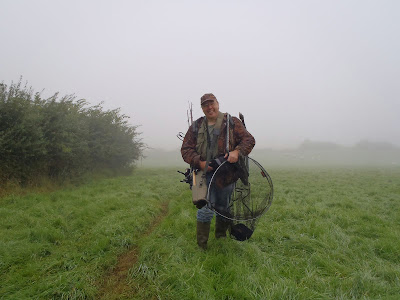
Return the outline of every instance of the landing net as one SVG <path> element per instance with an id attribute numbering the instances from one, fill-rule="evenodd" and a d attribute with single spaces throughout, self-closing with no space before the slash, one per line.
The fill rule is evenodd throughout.
<path id="1" fill-rule="evenodd" d="M 255 160 L 247 156 L 244 163 L 239 168 L 238 164 L 232 164 L 225 162 L 219 166 L 212 176 L 208 189 L 207 200 L 209 200 L 209 194 L 212 189 L 217 188 L 223 188 L 233 183 L 233 189 L 230 198 L 228 209 L 219 209 L 208 201 L 210 207 L 219 215 L 231 221 L 231 237 L 241 241 L 250 238 L 256 227 L 258 219 L 267 212 L 272 203 L 273 197 L 273 186 L 271 178 L 265 169 Z"/>

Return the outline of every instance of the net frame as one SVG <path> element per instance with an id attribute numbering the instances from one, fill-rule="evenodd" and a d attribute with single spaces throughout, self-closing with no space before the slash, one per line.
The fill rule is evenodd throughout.
<path id="1" fill-rule="evenodd" d="M 239 216 L 238 214 L 224 214 L 218 211 L 210 200 L 210 191 L 213 184 L 215 185 L 215 176 L 223 165 L 230 162 L 225 161 L 216 169 L 211 178 L 208 187 L 207 195 L 206 199 L 208 207 L 220 216 L 233 222 L 233 224 L 246 223 L 253 231 L 255 228 L 256 222 L 261 216 L 267 212 L 272 203 L 273 197 L 273 184 L 270 176 L 260 163 L 250 157 L 245 157 L 255 164 L 260 170 L 262 175 L 266 180 L 269 187 L 269 192 L 262 201 L 263 206 L 255 211 L 251 198 L 251 182 L 249 182 L 247 186 L 242 183 L 240 179 L 235 182 L 232 194 L 229 202 L 228 211 L 238 211 L 237 207 L 240 206 L 247 208 L 247 212 Z M 239 197 L 235 195 L 239 194 L 243 195 L 244 191 L 249 193 L 245 197 L 241 196 Z M 248 162 L 247 167 L 248 169 Z"/>

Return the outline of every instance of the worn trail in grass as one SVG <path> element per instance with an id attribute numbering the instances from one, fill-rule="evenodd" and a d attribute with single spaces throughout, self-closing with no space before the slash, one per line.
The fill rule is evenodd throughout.
<path id="1" fill-rule="evenodd" d="M 102 284 L 99 288 L 99 292 L 96 298 L 101 299 L 105 299 L 109 300 L 114 299 L 120 299 L 123 297 L 129 297 L 134 295 L 138 289 L 134 286 L 127 284 L 128 274 L 129 270 L 134 267 L 140 254 L 139 248 L 135 245 L 133 248 L 119 256 L 117 264 L 100 280 Z M 153 231 L 161 222 L 168 213 L 168 206 L 169 202 L 164 202 L 162 205 L 162 211 L 152 222 L 148 229 L 144 234 L 143 237 L 150 235 Z"/>
<path id="2" fill-rule="evenodd" d="M 66 189 L 47 194 L 31 194 L 23 196 L 9 196 L 0 199 L 0 294 L 2 299 L 27 299 L 32 297 L 40 299 L 60 298 L 71 299 L 96 298 L 99 292 L 99 287 L 105 286 L 105 274 L 109 274 L 111 268 L 118 269 L 117 258 L 127 251 L 131 251 L 133 257 L 141 239 L 155 223 L 156 219 L 165 212 L 165 204 L 186 188 L 177 184 L 179 177 L 175 170 L 142 170 L 135 170 L 135 175 L 97 181 L 75 188 Z"/>
<path id="3" fill-rule="evenodd" d="M 238 242 L 230 239 L 216 240 L 211 232 L 208 251 L 200 251 L 195 243 L 196 210 L 190 200 L 191 195 L 187 185 L 179 183 L 180 175 L 173 169 L 137 170 L 133 176 L 98 181 L 80 187 L 47 194 L 33 194 L 19 197 L 11 196 L 0 199 L 0 296 L 4 299 L 202 299 L 397 299 L 400 292 L 400 195 L 400 169 L 278 169 L 268 170 L 274 182 L 274 201 L 268 213 L 262 217 L 254 234 L 248 242 Z"/>

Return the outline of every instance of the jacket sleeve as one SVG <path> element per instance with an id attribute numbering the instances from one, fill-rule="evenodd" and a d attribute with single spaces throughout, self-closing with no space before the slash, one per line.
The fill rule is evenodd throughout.
<path id="1" fill-rule="evenodd" d="M 181 148 L 181 154 L 184 161 L 192 166 L 196 168 L 200 168 L 200 156 L 196 151 L 197 137 L 193 131 L 193 123 L 189 128 L 184 138 Z"/>
<path id="2" fill-rule="evenodd" d="M 255 141 L 254 137 L 250 134 L 239 119 L 235 117 L 233 117 L 234 125 L 234 136 L 237 146 L 236 144 L 235 150 L 238 150 L 241 154 L 245 156 L 249 154 L 252 150 L 255 145 Z"/>

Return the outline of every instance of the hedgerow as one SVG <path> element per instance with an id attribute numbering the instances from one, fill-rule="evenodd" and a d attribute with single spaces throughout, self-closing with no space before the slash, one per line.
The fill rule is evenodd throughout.
<path id="1" fill-rule="evenodd" d="M 15 181 L 23 185 L 32 182 L 37 178 L 46 177 L 53 179 L 65 179 L 78 177 L 88 172 L 108 170 L 119 170 L 132 168 L 135 161 L 141 157 L 144 145 L 138 137 L 137 127 L 128 123 L 128 116 L 121 114 L 120 109 L 104 110 L 101 104 L 90 107 L 86 100 L 78 99 L 73 94 L 60 97 L 58 93 L 46 99 L 42 98 L 41 93 L 35 91 L 26 84 L 22 85 L 21 79 L 16 83 L 12 83 L 8 86 L 0 82 L 0 185 L 10 181 Z"/>

